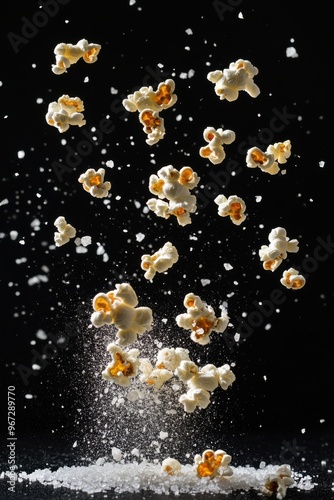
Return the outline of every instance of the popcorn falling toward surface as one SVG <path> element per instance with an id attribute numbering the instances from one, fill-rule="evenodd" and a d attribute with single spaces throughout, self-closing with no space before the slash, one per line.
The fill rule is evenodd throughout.
<path id="1" fill-rule="evenodd" d="M 130 345 L 137 340 L 137 336 L 151 330 L 153 319 L 152 309 L 148 307 L 137 307 L 138 303 L 137 295 L 131 285 L 127 283 L 121 284 L 116 284 L 115 290 L 110 291 L 106 293 L 98 293 L 93 299 L 93 307 L 95 312 L 91 316 L 91 322 L 94 327 L 99 328 L 105 325 L 113 325 L 116 329 L 117 344 L 124 346 Z"/>
<path id="2" fill-rule="evenodd" d="M 140 90 L 128 95 L 126 99 L 123 99 L 122 103 L 126 110 L 130 112 L 139 112 L 139 122 L 143 125 L 143 129 L 147 136 L 146 143 L 151 146 L 164 138 L 165 134 L 164 120 L 159 115 L 160 112 L 173 106 L 177 100 L 177 96 L 174 92 L 175 88 L 175 82 L 171 79 L 167 79 L 166 81 L 160 82 L 156 91 L 154 91 L 152 86 L 147 87 L 145 86 L 140 88 Z"/>
<path id="3" fill-rule="evenodd" d="M 280 281 L 286 288 L 296 290 L 302 289 L 306 282 L 306 281 L 305 277 L 299 274 L 297 270 L 291 267 L 287 270 L 283 272 L 283 276 Z"/>
<path id="4" fill-rule="evenodd" d="M 203 302 L 201 298 L 193 293 L 188 293 L 185 297 L 183 303 L 187 310 L 187 312 L 182 314 L 177 315 L 176 320 L 177 325 L 180 327 L 191 331 L 190 338 L 197 343 L 203 345 L 210 343 L 210 335 L 212 331 L 219 332 L 224 332 L 228 326 L 229 318 L 227 314 L 223 311 L 221 317 L 217 318 L 212 307 Z"/>
<path id="5" fill-rule="evenodd" d="M 254 168 L 259 167 L 262 171 L 271 175 L 275 175 L 279 173 L 280 169 L 279 164 L 285 164 L 287 160 L 291 155 L 291 144 L 290 140 L 285 140 L 287 141 L 276 143 L 273 145 L 269 145 L 265 152 L 258 147 L 254 147 L 250 148 L 247 152 L 246 159 L 246 164 L 248 168 Z"/>
<path id="6" fill-rule="evenodd" d="M 84 109 L 84 102 L 78 97 L 70 97 L 64 94 L 56 101 L 50 103 L 48 107 L 48 111 L 45 117 L 47 122 L 51 126 L 56 127 L 60 133 L 64 133 L 69 129 L 70 125 L 81 127 L 86 124 L 83 113 Z"/>
<path id="7" fill-rule="evenodd" d="M 166 242 L 161 248 L 152 255 L 146 254 L 142 255 L 141 260 L 141 267 L 145 272 L 144 277 L 148 280 L 153 280 L 153 279 L 157 272 L 160 273 L 166 272 L 169 269 L 178 261 L 179 257 L 178 251 L 174 245 L 170 242 Z"/>
<path id="8" fill-rule="evenodd" d="M 238 99 L 240 90 L 248 93 L 251 97 L 256 98 L 260 93 L 259 87 L 254 83 L 253 79 L 258 73 L 258 69 L 247 60 L 239 59 L 235 62 L 230 63 L 229 67 L 223 70 L 224 71 L 219 70 L 208 72 L 207 79 L 215 85 L 214 90 L 217 96 L 222 100 L 227 100 L 228 102 L 232 102 Z"/>
<path id="9" fill-rule="evenodd" d="M 218 207 L 218 212 L 219 216 L 224 217 L 229 216 L 234 225 L 240 225 L 246 218 L 245 209 L 246 211 L 246 205 L 243 199 L 235 195 L 231 195 L 227 199 L 226 196 L 221 194 L 217 196 L 214 200 Z"/>
<path id="10" fill-rule="evenodd" d="M 299 248 L 299 243 L 297 239 L 290 240 L 287 236 L 286 230 L 282 227 L 278 227 L 271 230 L 268 237 L 270 244 L 268 245 L 262 245 L 259 251 L 260 260 L 263 262 L 263 269 L 268 270 L 275 271 L 281 264 L 283 260 L 287 258 L 289 252 L 294 253 L 298 252 Z"/>
<path id="11" fill-rule="evenodd" d="M 55 47 L 54 52 L 56 56 L 56 63 L 52 65 L 52 72 L 57 75 L 59 75 L 67 72 L 68 68 L 72 65 L 76 63 L 81 59 L 85 62 L 89 64 L 96 62 L 98 56 L 101 49 L 101 45 L 92 43 L 88 43 L 87 39 L 81 39 L 75 45 L 68 43 L 60 43 Z"/>
<path id="12" fill-rule="evenodd" d="M 57 247 L 59 247 L 69 242 L 72 237 L 73 239 L 76 235 L 76 230 L 72 225 L 67 223 L 66 219 L 62 216 L 60 216 L 55 220 L 54 224 L 57 228 L 58 230 L 59 231 L 54 233 L 54 240 Z"/>
<path id="13" fill-rule="evenodd" d="M 217 129 L 217 130 L 212 127 L 207 127 L 203 133 L 204 140 L 209 144 L 200 148 L 199 153 L 202 158 L 207 158 L 211 163 L 216 165 L 222 163 L 226 156 L 226 154 L 223 145 L 226 144 L 230 144 L 235 141 L 236 135 L 232 130 L 224 130 L 221 128 Z"/>
<path id="14" fill-rule="evenodd" d="M 184 226 L 191 223 L 191 218 L 190 214 L 195 213 L 197 209 L 197 197 L 189 192 L 198 185 L 200 178 L 192 168 L 187 166 L 183 167 L 179 171 L 171 165 L 160 168 L 156 175 L 152 174 L 149 179 L 149 191 L 158 197 L 158 199 L 152 198 L 147 201 L 147 207 L 159 217 L 167 219 L 172 215 L 176 217 L 179 225 Z M 162 201 L 166 199 L 169 201 Z"/>
<path id="15" fill-rule="evenodd" d="M 100 168 L 96 171 L 95 169 L 90 168 L 84 173 L 79 176 L 78 180 L 82 185 L 85 191 L 89 192 L 93 197 L 99 198 L 103 198 L 107 197 L 111 188 L 111 183 L 108 181 L 104 181 L 105 172 L 105 168 Z"/>

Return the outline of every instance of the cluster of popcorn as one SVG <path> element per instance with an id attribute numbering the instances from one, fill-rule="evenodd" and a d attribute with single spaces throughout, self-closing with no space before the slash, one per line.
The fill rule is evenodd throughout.
<path id="1" fill-rule="evenodd" d="M 186 166 L 178 170 L 171 165 L 160 168 L 156 175 L 152 174 L 149 179 L 149 191 L 158 197 L 158 199 L 154 198 L 147 200 L 147 207 L 158 216 L 167 219 L 172 215 L 176 217 L 179 225 L 184 226 L 191 223 L 191 218 L 190 214 L 195 213 L 197 209 L 197 204 L 196 196 L 191 194 L 190 190 L 196 187 L 200 180 L 196 172 L 190 167 Z M 169 201 L 162 201 L 165 199 Z"/>
<path id="2" fill-rule="evenodd" d="M 287 236 L 287 233 L 285 229 L 281 227 L 275 227 L 269 234 L 269 245 L 262 245 L 259 251 L 260 260 L 263 262 L 263 269 L 268 270 L 275 271 L 288 256 L 288 253 L 297 253 L 299 249 L 299 243 L 297 239 L 290 240 Z M 291 267 L 286 271 L 284 271 L 283 276 L 280 281 L 286 288 L 297 290 L 302 288 L 306 282 L 305 278 L 299 274 L 297 270 Z"/>
<path id="3" fill-rule="evenodd" d="M 229 144 L 233 143 L 236 137 L 235 133 L 231 130 L 223 130 L 222 128 L 216 129 L 212 127 L 206 127 L 203 133 L 204 140 L 209 144 L 200 148 L 199 153 L 202 158 L 209 159 L 210 162 L 215 165 L 222 163 L 226 156 L 225 151 L 223 145 L 225 144 L 229 145 Z"/>
<path id="4" fill-rule="evenodd" d="M 229 318 L 226 312 L 222 311 L 221 317 L 217 318 L 213 308 L 201 300 L 201 298 L 193 293 L 189 293 L 185 296 L 183 304 L 188 312 L 177 315 L 176 320 L 177 325 L 180 327 L 191 331 L 190 338 L 195 342 L 201 345 L 206 345 L 211 342 L 210 335 L 213 331 L 218 332 L 224 332 L 228 326 Z"/>
<path id="5" fill-rule="evenodd" d="M 79 176 L 78 180 L 83 186 L 84 190 L 90 193 L 94 197 L 99 198 L 103 198 L 107 197 L 111 188 L 111 183 L 107 181 L 104 181 L 105 169 L 101 168 L 97 170 L 90 168 L 84 173 Z"/>
<path id="6" fill-rule="evenodd" d="M 229 216 L 231 221 L 236 225 L 240 225 L 247 218 L 245 213 L 246 209 L 246 205 L 243 199 L 235 195 L 231 195 L 227 199 L 225 195 L 221 194 L 216 197 L 214 201 L 218 206 L 218 212 L 219 216 L 224 217 Z"/>
<path id="7" fill-rule="evenodd" d="M 45 117 L 47 122 L 51 126 L 56 127 L 60 133 L 64 133 L 69 129 L 70 125 L 75 125 L 81 127 L 86 124 L 83 113 L 84 109 L 84 102 L 78 97 L 70 97 L 64 94 L 56 101 L 50 103 L 48 107 L 48 111 Z"/>
<path id="8" fill-rule="evenodd" d="M 160 249 L 151 255 L 147 254 L 142 255 L 141 260 L 141 267 L 145 272 L 144 277 L 148 280 L 152 281 L 158 271 L 159 274 L 165 272 L 169 269 L 178 261 L 179 257 L 178 252 L 175 246 L 173 246 L 171 242 L 166 242 Z"/>
<path id="9" fill-rule="evenodd" d="M 209 364 L 199 367 L 190 359 L 188 350 L 180 347 L 174 348 L 163 348 L 159 350 L 154 364 L 147 358 L 139 358 L 140 353 L 138 349 L 123 350 L 118 344 L 112 343 L 107 346 L 107 351 L 111 353 L 112 360 L 102 372 L 102 377 L 114 384 L 127 387 L 131 384 L 131 380 L 138 376 L 139 382 L 149 387 L 160 390 L 165 383 L 174 377 L 178 378 L 185 386 L 187 390 L 179 397 L 179 401 L 183 406 L 185 413 L 193 413 L 196 408 L 205 409 L 210 403 L 211 393 L 219 387 L 226 391 L 236 379 L 235 375 L 227 363 L 217 368 L 214 364 Z"/>
<path id="10" fill-rule="evenodd" d="M 132 94 L 129 94 L 126 99 L 123 99 L 122 103 L 126 110 L 130 112 L 139 112 L 139 122 L 143 125 L 143 129 L 147 136 L 146 143 L 151 146 L 151 145 L 155 144 L 165 136 L 164 120 L 159 115 L 160 112 L 173 106 L 177 102 L 177 97 L 174 92 L 175 88 L 175 82 L 171 79 L 167 79 L 166 81 L 159 83 L 157 90 L 154 91 L 151 86 L 147 87 L 145 86 Z"/>
<path id="11" fill-rule="evenodd" d="M 286 496 L 287 488 L 294 484 L 294 480 L 292 476 L 290 466 L 286 465 L 283 465 L 278 468 L 276 472 L 267 476 L 264 484 L 261 491 L 265 496 L 270 497 L 274 496 L 278 500 L 283 500 Z"/>
<path id="12" fill-rule="evenodd" d="M 212 71 L 208 73 L 207 78 L 209 81 L 215 84 L 214 90 L 216 94 L 221 100 L 225 99 L 230 102 L 235 101 L 239 96 L 239 91 L 245 91 L 253 98 L 257 97 L 260 93 L 259 87 L 254 83 L 253 79 L 258 73 L 258 69 L 247 60 L 239 59 L 235 62 L 230 63 L 229 67 L 222 71 L 220 70 Z"/>
<path id="13" fill-rule="evenodd" d="M 93 308 L 95 312 L 91 316 L 91 321 L 92 325 L 98 328 L 104 325 L 113 325 L 117 330 L 116 336 L 118 345 L 125 346 L 129 345 L 136 341 L 138 336 L 152 329 L 153 317 L 152 310 L 148 307 L 137 307 L 138 303 L 137 295 L 131 285 L 126 282 L 121 284 L 116 284 L 115 290 L 110 291 L 106 293 L 98 293 L 93 299 Z"/>
<path id="14" fill-rule="evenodd" d="M 250 148 L 247 152 L 246 159 L 246 163 L 247 167 L 252 168 L 259 168 L 263 171 L 271 175 L 275 175 L 280 172 L 279 164 L 285 164 L 287 160 L 291 155 L 291 140 L 287 140 L 283 142 L 279 142 L 272 145 L 269 145 L 266 151 L 262 151 L 259 147 L 254 147 Z"/>
<path id="15" fill-rule="evenodd" d="M 99 53 L 101 49 L 101 45 L 97 44 L 90 43 L 85 39 L 80 39 L 76 45 L 72 44 L 61 43 L 57 44 L 54 50 L 54 54 L 56 55 L 56 63 L 52 65 L 52 72 L 57 75 L 59 75 L 67 72 L 67 69 L 73 64 L 77 63 L 81 58 L 85 62 L 90 64 L 96 62 Z"/>
<path id="16" fill-rule="evenodd" d="M 211 449 L 207 449 L 201 454 L 194 455 L 193 470 L 198 478 L 208 478 L 211 480 L 218 477 L 223 477 L 226 482 L 234 474 L 233 469 L 230 465 L 233 457 L 221 449 L 215 450 Z M 261 493 L 266 496 L 275 498 L 278 500 L 282 500 L 286 497 L 287 489 L 294 485 L 291 468 L 289 465 L 285 464 L 277 467 L 275 472 L 267 474 L 263 480 L 263 484 L 260 489 Z M 182 475 L 182 466 L 180 462 L 174 458 L 168 457 L 161 462 L 161 473 L 171 476 L 177 476 Z"/>
<path id="17" fill-rule="evenodd" d="M 72 225 L 67 223 L 66 219 L 62 216 L 60 216 L 55 220 L 54 224 L 56 227 L 58 231 L 54 233 L 54 240 L 57 247 L 59 247 L 67 243 L 73 238 L 76 236 L 76 230 Z"/>

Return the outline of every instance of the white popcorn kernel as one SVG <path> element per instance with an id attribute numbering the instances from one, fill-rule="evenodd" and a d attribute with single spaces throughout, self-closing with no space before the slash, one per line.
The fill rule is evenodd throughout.
<path id="1" fill-rule="evenodd" d="M 175 87 L 175 83 L 173 79 L 168 79 L 163 82 L 159 83 L 157 90 L 155 92 L 152 87 L 141 87 L 140 90 L 128 95 L 126 99 L 123 99 L 122 103 L 126 110 L 130 112 L 134 112 L 136 111 L 140 112 L 146 109 L 158 112 L 169 108 L 175 104 L 177 100 L 176 94 L 174 94 Z"/>
<path id="2" fill-rule="evenodd" d="M 263 262 L 263 269 L 268 270 L 275 271 L 285 258 L 287 258 L 288 252 L 296 253 L 299 249 L 299 243 L 297 239 L 290 240 L 287 236 L 286 230 L 282 227 L 278 227 L 271 230 L 268 237 L 270 244 L 268 245 L 262 245 L 259 251 L 260 260 Z"/>
<path id="3" fill-rule="evenodd" d="M 160 117 L 158 111 L 153 111 L 149 109 L 145 109 L 139 113 L 139 122 L 143 125 L 143 130 L 147 135 L 146 143 L 150 146 L 156 144 L 160 140 L 164 138 L 165 134 L 164 119 Z"/>
<path id="4" fill-rule="evenodd" d="M 181 471 L 182 467 L 180 462 L 178 460 L 168 457 L 162 461 L 161 468 L 161 472 L 168 475 L 173 476 L 178 475 Z"/>
<path id="5" fill-rule="evenodd" d="M 182 167 L 179 171 L 170 165 L 160 168 L 157 175 L 152 174 L 149 179 L 149 188 L 150 192 L 158 197 L 158 199 L 151 199 L 146 202 L 149 209 L 156 213 L 156 215 L 167 219 L 172 215 L 176 216 L 179 225 L 183 226 L 191 223 L 190 213 L 195 213 L 197 209 L 196 202 L 196 196 L 190 194 L 190 190 L 197 186 L 200 180 L 196 172 L 190 167 Z M 165 197 L 168 201 L 162 201 Z"/>
<path id="6" fill-rule="evenodd" d="M 106 293 L 100 293 L 95 296 L 93 300 L 93 308 L 95 312 L 91 316 L 91 323 L 97 328 L 107 324 L 113 324 L 117 329 L 116 335 L 118 344 L 122 346 L 130 345 L 137 340 L 137 336 L 142 334 L 147 331 L 151 330 L 152 326 L 153 318 L 152 310 L 148 307 L 137 307 L 138 301 L 135 291 L 129 283 L 116 284 L 116 289 Z"/>
<path id="7" fill-rule="evenodd" d="M 70 239 L 75 237 L 76 235 L 76 230 L 72 225 L 67 223 L 65 218 L 62 215 L 55 220 L 54 224 L 57 228 L 59 232 L 54 232 L 54 240 L 57 247 L 59 247 L 69 242 Z"/>
<path id="8" fill-rule="evenodd" d="M 63 43 L 59 43 L 54 49 L 54 53 L 56 56 L 56 63 L 52 65 L 52 72 L 57 75 L 59 75 L 67 72 L 67 70 L 71 65 L 76 63 L 82 58 L 85 62 L 90 64 L 96 62 L 99 53 L 101 49 L 101 45 L 97 44 L 88 43 L 87 39 L 83 39 L 78 41 L 77 45 Z"/>
<path id="9" fill-rule="evenodd" d="M 156 366 L 159 368 L 165 368 L 171 371 L 176 370 L 182 361 L 190 361 L 189 357 L 188 350 L 179 347 L 177 348 L 164 348 L 159 351 L 157 357 Z"/>
<path id="10" fill-rule="evenodd" d="M 245 212 L 246 208 L 246 205 L 243 199 L 235 195 L 231 195 L 227 199 L 226 196 L 221 194 L 216 197 L 214 201 L 218 206 L 218 212 L 219 216 L 224 217 L 229 216 L 234 225 L 239 225 L 246 220 L 246 216 Z"/>
<path id="11" fill-rule="evenodd" d="M 261 492 L 266 496 L 271 497 L 275 491 L 275 497 L 279 500 L 283 500 L 286 496 L 287 488 L 293 485 L 295 481 L 293 479 L 291 470 L 289 465 L 281 465 L 276 471 L 276 473 L 272 473 L 267 475 L 264 480 L 264 484 L 261 489 Z"/>
<path id="12" fill-rule="evenodd" d="M 286 288 L 296 290 L 302 289 L 306 282 L 306 281 L 305 277 L 299 274 L 297 270 L 291 267 L 287 270 L 283 272 L 283 276 L 280 280 L 280 281 Z"/>
<path id="13" fill-rule="evenodd" d="M 51 126 L 56 127 L 60 133 L 64 133 L 69 129 L 70 125 L 75 125 L 81 127 L 86 124 L 82 111 L 84 111 L 84 105 L 82 100 L 77 97 L 70 97 L 64 94 L 56 101 L 50 103 L 48 107 L 48 111 L 45 117 L 47 122 Z"/>
<path id="14" fill-rule="evenodd" d="M 217 130 L 212 127 L 208 127 L 203 131 L 203 136 L 208 145 L 200 148 L 199 152 L 200 156 L 204 158 L 208 158 L 210 162 L 216 165 L 222 163 L 226 156 L 223 144 L 231 144 L 235 140 L 236 134 L 231 130 L 225 130 L 225 131 L 221 128 L 217 129 Z"/>
<path id="15" fill-rule="evenodd" d="M 184 411 L 187 413 L 193 413 L 197 407 L 204 409 L 210 404 L 210 393 L 203 389 L 196 388 L 188 390 L 187 393 L 180 395 L 179 401 L 184 407 Z"/>
<path id="16" fill-rule="evenodd" d="M 146 271 L 144 277 L 148 280 L 152 280 L 158 271 L 159 274 L 165 272 L 169 269 L 178 261 L 179 257 L 176 247 L 171 244 L 173 243 L 168 242 L 164 244 L 165 245 L 152 255 L 144 254 L 141 258 L 141 268 Z"/>
<path id="17" fill-rule="evenodd" d="M 267 149 L 267 152 L 274 155 L 274 160 L 278 162 L 280 164 L 284 164 L 288 161 L 287 160 L 291 155 L 291 141 L 289 140 L 285 140 L 287 141 L 275 143 L 274 145 L 269 145 Z"/>
<path id="18" fill-rule="evenodd" d="M 230 102 L 235 101 L 239 96 L 239 92 L 243 90 L 247 92 L 253 98 L 257 97 L 260 93 L 259 87 L 254 83 L 253 79 L 258 73 L 258 69 L 247 60 L 239 59 L 236 62 L 230 63 L 229 68 L 227 68 L 222 71 L 218 70 L 209 72 L 207 76 L 209 81 L 215 84 L 214 91 L 221 101 L 225 99 Z"/>
<path id="19" fill-rule="evenodd" d="M 277 162 L 275 162 L 274 155 L 273 153 L 263 152 L 260 148 L 256 147 L 252 147 L 247 151 L 246 160 L 246 165 L 250 168 L 254 168 L 258 167 L 263 171 L 269 174 L 273 175 L 277 174 L 280 170 Z"/>
<path id="20" fill-rule="evenodd" d="M 111 188 L 111 183 L 107 181 L 104 181 L 105 172 L 105 168 L 100 168 L 96 171 L 94 168 L 90 168 L 84 173 L 79 176 L 78 180 L 83 186 L 84 190 L 90 193 L 94 197 L 99 198 L 103 198 L 107 197 Z"/>
<path id="21" fill-rule="evenodd" d="M 220 387 L 224 390 L 227 390 L 233 383 L 236 379 L 235 375 L 228 364 L 225 364 L 220 367 L 217 368 L 217 371 L 219 383 Z"/>

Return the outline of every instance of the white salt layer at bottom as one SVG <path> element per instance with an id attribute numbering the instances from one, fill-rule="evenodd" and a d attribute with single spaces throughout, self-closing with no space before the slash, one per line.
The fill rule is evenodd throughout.
<path id="1" fill-rule="evenodd" d="M 112 490 L 118 493 L 128 492 L 133 493 L 140 491 L 149 491 L 159 494 L 167 494 L 172 493 L 176 495 L 183 493 L 197 494 L 202 493 L 227 493 L 237 490 L 247 491 L 253 489 L 260 491 L 265 482 L 265 478 L 270 474 L 274 474 L 278 466 L 261 464 L 260 468 L 245 466 L 231 467 L 233 474 L 228 477 L 218 476 L 214 478 L 205 477 L 200 479 L 196 474 L 192 465 L 182 465 L 180 472 L 176 475 L 171 476 L 161 471 L 161 464 L 152 463 L 144 461 L 140 463 L 128 463 L 105 462 L 101 458 L 97 463 L 87 466 L 69 466 L 62 467 L 55 471 L 48 469 L 38 469 L 31 473 L 23 472 L 19 474 L 19 480 L 27 480 L 53 486 L 54 488 L 65 487 L 73 490 L 82 491 L 90 494 Z M 306 490 L 314 489 L 311 476 L 292 471 L 294 483 L 291 487 Z"/>

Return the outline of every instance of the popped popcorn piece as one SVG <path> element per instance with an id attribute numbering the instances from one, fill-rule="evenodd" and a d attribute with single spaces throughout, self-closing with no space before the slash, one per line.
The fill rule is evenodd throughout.
<path id="1" fill-rule="evenodd" d="M 96 171 L 94 168 L 90 168 L 84 173 L 79 176 L 78 180 L 83 186 L 84 190 L 90 193 L 94 197 L 99 198 L 103 198 L 107 197 L 111 188 L 111 183 L 107 181 L 104 181 L 105 172 L 105 168 L 100 168 Z"/>
<path id="2" fill-rule="evenodd" d="M 210 393 L 204 389 L 193 388 L 195 389 L 190 389 L 184 394 L 180 395 L 179 401 L 184 407 L 184 411 L 187 413 L 193 413 L 197 407 L 204 409 L 210 404 Z"/>
<path id="3" fill-rule="evenodd" d="M 159 83 L 158 87 L 155 92 L 151 86 L 147 87 L 145 86 L 132 94 L 129 94 L 126 99 L 123 99 L 122 103 L 126 110 L 130 112 L 139 112 L 139 122 L 143 125 L 143 129 L 147 136 L 146 143 L 151 146 L 164 138 L 165 134 L 164 120 L 160 117 L 159 112 L 169 108 L 174 105 L 177 100 L 176 94 L 174 94 L 175 87 L 175 83 L 173 79 L 168 79 L 163 82 Z"/>
<path id="4" fill-rule="evenodd" d="M 176 216 L 178 223 L 183 226 L 191 223 L 191 219 L 190 214 L 196 212 L 197 208 L 196 203 L 196 196 L 190 194 L 190 190 L 197 186 L 200 179 L 197 174 L 191 167 L 185 166 L 179 171 L 171 165 L 160 168 L 156 175 L 152 174 L 149 179 L 149 189 L 151 193 L 156 195 L 159 199 L 152 198 L 147 201 L 148 208 L 154 212 L 157 216 L 167 219 L 172 215 Z M 168 201 L 162 201 L 165 197 Z"/>
<path id="5" fill-rule="evenodd" d="M 223 311 L 221 317 L 217 318 L 212 307 L 203 302 L 200 297 L 192 293 L 186 295 L 183 303 L 187 310 L 187 312 L 183 314 L 179 314 L 176 318 L 176 322 L 180 327 L 191 331 L 191 339 L 198 344 L 205 345 L 210 342 L 210 335 L 212 331 L 219 332 L 224 332 L 228 326 L 229 316 Z"/>
<path id="6" fill-rule="evenodd" d="M 171 371 L 176 370 L 179 366 L 181 362 L 186 361 L 190 361 L 189 354 L 189 350 L 179 347 L 175 348 L 164 348 L 159 351 L 157 357 L 156 366 L 159 368 L 165 368 Z"/>
<path id="7" fill-rule="evenodd" d="M 239 197 L 235 195 L 231 195 L 227 199 L 226 196 L 221 194 L 216 197 L 214 201 L 218 206 L 218 214 L 222 217 L 229 216 L 232 222 L 236 225 L 240 225 L 246 218 L 245 209 L 246 211 L 246 205 L 244 201 Z"/>
<path id="8" fill-rule="evenodd" d="M 164 119 L 160 117 L 158 111 L 153 111 L 149 109 L 145 109 L 139 113 L 139 122 L 143 125 L 143 130 L 147 135 L 146 143 L 151 146 L 151 145 L 155 144 L 160 140 L 164 138 L 165 134 Z"/>
<path id="9" fill-rule="evenodd" d="M 230 364 L 225 364 L 217 368 L 218 380 L 220 386 L 223 390 L 227 390 L 233 383 L 236 379 L 235 375 L 230 368 Z"/>
<path id="10" fill-rule="evenodd" d="M 181 381 L 185 383 L 191 380 L 198 373 L 199 369 L 198 367 L 193 361 L 189 360 L 182 360 L 179 365 L 175 370 L 175 374 Z"/>
<path id="11" fill-rule="evenodd" d="M 216 129 L 212 127 L 208 127 L 203 131 L 203 136 L 208 145 L 200 148 L 199 153 L 201 157 L 209 159 L 211 163 L 215 164 L 220 164 L 224 160 L 226 156 L 223 144 L 230 144 L 235 141 L 236 134 L 231 130 L 223 130 L 222 128 Z"/>
<path id="12" fill-rule="evenodd" d="M 269 497 L 274 496 L 277 500 L 281 500 L 286 497 L 287 487 L 294 485 L 294 480 L 292 476 L 291 469 L 289 465 L 283 465 L 277 468 L 276 474 L 270 474 L 266 476 L 264 485 L 261 489 L 261 491 L 264 495 Z"/>
<path id="13" fill-rule="evenodd" d="M 91 323 L 98 328 L 104 325 L 114 325 L 117 329 L 116 338 L 117 336 L 117 344 L 124 346 L 130 345 L 137 340 L 137 336 L 151 330 L 153 319 L 152 310 L 148 307 L 137 307 L 138 303 L 137 295 L 131 285 L 126 283 L 116 284 L 115 290 L 104 293 L 98 293 L 93 300 L 93 307 L 95 312 L 91 316 Z"/>
<path id="14" fill-rule="evenodd" d="M 286 288 L 296 290 L 302 289 L 306 282 L 306 281 L 305 277 L 299 274 L 297 270 L 291 267 L 287 270 L 283 272 L 283 276 L 280 280 L 280 281 Z"/>
<path id="15" fill-rule="evenodd" d="M 76 235 L 76 230 L 72 225 L 67 223 L 66 219 L 62 216 L 60 216 L 55 220 L 54 224 L 57 228 L 59 232 L 54 232 L 54 240 L 57 247 L 59 247 L 69 242 L 70 239 L 75 237 Z"/>
<path id="16" fill-rule="evenodd" d="M 171 242 L 166 242 L 159 250 L 152 255 L 146 254 L 142 255 L 141 260 L 141 268 L 146 271 L 144 277 L 148 280 L 152 280 L 157 272 L 160 273 L 166 272 L 169 269 L 178 261 L 179 257 L 178 252 L 175 246 L 173 246 Z"/>
<path id="17" fill-rule="evenodd" d="M 293 239 L 291 240 L 287 237 L 287 233 L 285 229 L 281 227 L 276 228 L 271 230 L 269 234 L 269 245 L 262 245 L 259 251 L 260 260 L 263 262 L 263 269 L 268 270 L 275 271 L 285 258 L 287 258 L 288 252 L 294 253 L 298 252 L 299 248 L 299 243 L 297 239 Z"/>
<path id="18" fill-rule="evenodd" d="M 224 477 L 233 475 L 233 471 L 229 465 L 232 459 L 233 458 L 224 451 L 220 449 L 215 451 L 211 449 L 207 449 L 201 454 L 196 454 L 194 458 L 194 468 L 198 477 L 201 478 L 206 477 L 210 477 L 212 479 L 217 476 L 224 476 Z"/>
<path id="19" fill-rule="evenodd" d="M 140 381 L 154 388 L 159 389 L 163 386 L 165 382 L 169 380 L 173 377 L 173 372 L 163 367 L 154 367 L 151 362 L 147 359 L 142 359 L 139 368 L 142 373 L 140 376 Z"/>
<path id="20" fill-rule="evenodd" d="M 235 101 L 239 95 L 239 91 L 245 90 L 253 99 L 261 93 L 259 87 L 254 83 L 253 79 L 258 73 L 258 69 L 247 60 L 239 59 L 236 62 L 230 63 L 229 67 L 222 71 L 218 70 L 209 72 L 206 79 L 215 84 L 214 91 L 221 101 L 225 99 L 230 102 Z"/>
<path id="21" fill-rule="evenodd" d="M 265 152 L 258 147 L 254 147 L 250 148 L 247 152 L 246 159 L 246 163 L 247 167 L 252 168 L 259 167 L 262 171 L 272 175 L 276 175 L 280 170 L 279 164 L 285 164 L 287 160 L 291 155 L 291 143 L 290 139 L 285 141 L 276 143 L 268 146 Z"/>
<path id="22" fill-rule="evenodd" d="M 149 110 L 158 112 L 172 107 L 177 102 L 177 97 L 174 93 L 175 87 L 175 83 L 173 79 L 168 79 L 163 82 L 159 83 L 157 90 L 155 92 L 152 86 L 147 87 L 145 86 L 140 88 L 140 90 L 128 95 L 126 99 L 123 99 L 122 103 L 126 110 L 130 112 Z"/>
<path id="23" fill-rule="evenodd" d="M 178 460 L 168 457 L 162 461 L 161 468 L 161 472 L 167 474 L 171 476 L 178 475 L 181 471 L 182 467 L 180 462 Z"/>
<path id="24" fill-rule="evenodd" d="M 52 72 L 58 75 L 66 73 L 68 68 L 73 64 L 77 63 L 79 59 L 83 59 L 87 63 L 92 63 L 96 62 L 99 53 L 101 49 L 101 45 L 97 44 L 90 43 L 85 39 L 80 39 L 76 45 L 69 43 L 61 43 L 57 44 L 54 50 L 54 54 L 56 55 L 56 63 L 52 65 Z"/>
<path id="25" fill-rule="evenodd" d="M 48 124 L 57 128 L 60 133 L 64 133 L 69 129 L 70 125 L 75 125 L 81 127 L 86 124 L 82 111 L 84 111 L 84 102 L 78 97 L 70 97 L 67 95 L 63 94 L 58 100 L 50 103 L 48 107 L 48 111 L 45 117 Z"/>
<path id="26" fill-rule="evenodd" d="M 128 351 L 124 351 L 117 345 L 111 342 L 107 347 L 107 351 L 110 352 L 113 359 L 102 372 L 103 378 L 117 385 L 128 387 L 131 383 L 131 378 L 134 378 L 137 374 L 139 363 L 138 357 L 140 353 L 138 349 L 132 349 Z"/>

